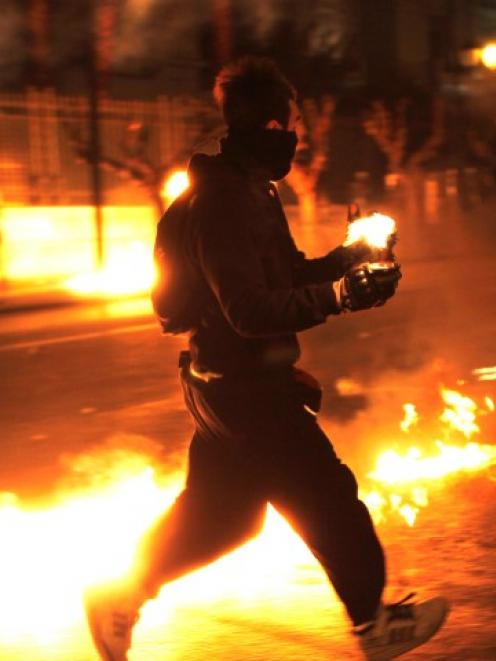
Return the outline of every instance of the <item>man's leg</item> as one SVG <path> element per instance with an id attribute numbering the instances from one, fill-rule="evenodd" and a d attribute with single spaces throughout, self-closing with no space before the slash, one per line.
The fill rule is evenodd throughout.
<path id="1" fill-rule="evenodd" d="M 195 434 L 190 449 L 190 464 L 186 487 L 171 507 L 157 522 L 145 537 L 138 551 L 136 566 L 138 583 L 148 597 L 154 597 L 162 585 L 213 561 L 242 544 L 261 530 L 266 510 L 266 501 L 259 496 L 243 474 L 239 473 L 230 462 L 214 461 L 204 452 L 203 441 Z"/>
<path id="2" fill-rule="evenodd" d="M 449 611 L 448 601 L 442 597 L 435 597 L 415 604 L 411 600 L 412 594 L 397 603 L 384 604 L 381 599 L 385 578 L 384 555 L 367 509 L 357 496 L 357 483 L 352 473 L 336 456 L 331 444 L 311 414 L 304 410 L 300 399 L 289 396 L 282 403 L 287 415 L 279 415 L 280 431 L 267 438 L 271 449 L 272 468 L 267 471 L 268 498 L 286 517 L 308 545 L 323 566 L 345 606 L 354 625 L 354 632 L 365 656 L 370 661 L 377 661 L 396 657 L 424 643 L 438 631 Z M 267 428 L 274 427 L 268 419 Z"/>
<path id="3" fill-rule="evenodd" d="M 367 508 L 358 498 L 356 480 L 351 470 L 338 459 L 331 444 L 316 422 L 316 418 L 302 409 L 295 409 L 289 417 L 285 430 L 288 435 L 281 450 L 272 482 L 270 501 L 288 520 L 308 545 L 324 568 L 345 606 L 354 625 L 372 620 L 380 603 L 385 581 L 385 565 L 383 551 L 376 534 Z"/>
<path id="4" fill-rule="evenodd" d="M 190 464 L 186 487 L 172 506 L 147 534 L 137 554 L 134 570 L 124 582 L 89 590 L 84 598 L 88 622 L 96 649 L 104 661 L 128 661 L 127 653 L 132 643 L 132 630 L 145 600 L 155 597 L 162 585 L 212 561 L 241 544 L 261 529 L 267 504 L 231 461 L 224 462 L 195 434 L 190 449 Z"/>

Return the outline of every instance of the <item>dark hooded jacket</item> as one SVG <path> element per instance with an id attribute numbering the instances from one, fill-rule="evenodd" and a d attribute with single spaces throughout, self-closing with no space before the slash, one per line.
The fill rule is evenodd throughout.
<path id="1" fill-rule="evenodd" d="M 296 362 L 300 354 L 296 333 L 323 323 L 328 315 L 339 312 L 331 283 L 344 273 L 335 252 L 319 259 L 307 259 L 295 246 L 275 186 L 255 167 L 225 153 L 215 156 L 195 155 L 190 162 L 189 173 L 192 184 L 188 213 L 180 232 L 184 232 L 180 242 L 184 249 L 184 259 L 188 259 L 198 278 L 195 303 L 198 307 L 198 320 L 190 334 L 190 351 L 196 370 L 228 374 L 243 374 L 288 367 Z"/>

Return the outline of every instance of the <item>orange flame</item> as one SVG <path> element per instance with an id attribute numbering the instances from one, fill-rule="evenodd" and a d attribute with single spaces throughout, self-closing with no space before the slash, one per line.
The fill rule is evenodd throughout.
<path id="1" fill-rule="evenodd" d="M 165 482 L 153 468 L 153 459 L 137 452 L 123 451 L 118 455 L 82 458 L 72 467 L 79 473 L 97 475 L 90 487 L 61 495 L 60 500 L 50 508 L 28 509 L 11 494 L 0 494 L 0 586 L 0 640 L 14 642 L 26 636 L 42 645 L 57 643 L 64 631 L 82 618 L 81 593 L 86 585 L 116 577 L 129 569 L 138 539 L 175 497 L 181 487 L 182 475 L 172 475 Z M 496 447 L 466 439 L 466 433 L 475 434 L 476 422 L 465 412 L 482 413 L 473 401 L 453 391 L 444 389 L 441 393 L 447 407 L 439 419 L 445 428 L 465 439 L 466 443 L 435 442 L 435 452 L 413 446 L 404 453 L 391 449 L 382 454 L 368 477 L 371 487 L 360 494 L 377 522 L 386 521 L 392 513 L 413 527 L 419 512 L 429 504 L 429 491 L 433 485 L 442 486 L 444 478 L 453 475 L 469 474 L 496 464 Z M 264 530 L 258 538 L 210 566 L 168 586 L 160 597 L 161 619 L 177 604 L 207 602 L 235 594 L 237 599 L 251 599 L 272 594 L 287 594 L 289 581 L 304 568 L 315 565 L 315 561 L 303 543 L 276 512 L 269 508 Z M 412 404 L 404 409 L 409 422 L 403 431 L 410 433 L 415 408 Z M 109 472 L 103 469 L 108 463 L 114 468 Z M 485 415 L 491 412 L 486 400 Z"/>
<path id="2" fill-rule="evenodd" d="M 93 295 L 126 296 L 148 292 L 155 281 L 156 275 L 151 246 L 145 244 L 138 241 L 132 241 L 127 245 L 120 248 L 114 248 L 105 265 L 102 269 L 77 275 L 65 281 L 65 288 L 79 295 Z"/>
<path id="3" fill-rule="evenodd" d="M 414 404 L 408 403 L 403 404 L 404 417 L 400 424 L 400 429 L 405 433 L 409 432 L 410 428 L 415 425 L 418 421 L 419 417 Z"/>
<path id="4" fill-rule="evenodd" d="M 441 484 L 443 479 L 451 475 L 471 473 L 482 470 L 496 464 L 496 447 L 488 444 L 481 444 L 471 441 L 456 445 L 436 440 L 432 452 L 414 446 L 402 452 L 393 449 L 385 451 L 378 457 L 375 468 L 366 476 L 376 485 L 368 492 L 362 492 L 361 496 L 368 506 L 376 522 L 384 520 L 390 511 L 399 513 L 409 525 L 414 525 L 419 510 L 428 504 L 428 484 Z M 494 402 L 489 396 L 485 397 L 486 410 L 479 410 L 476 403 L 470 398 L 452 390 L 441 388 L 441 396 L 446 405 L 439 419 L 444 426 L 445 434 L 458 433 L 469 439 L 481 430 L 475 420 L 477 413 L 486 414 L 494 411 Z M 405 417 L 400 424 L 402 431 L 407 432 L 419 419 L 413 404 L 404 404 Z"/>
<path id="5" fill-rule="evenodd" d="M 163 184 L 162 195 L 167 200 L 167 204 L 169 205 L 190 186 L 189 176 L 185 170 L 175 170 L 167 179 Z"/>
<path id="6" fill-rule="evenodd" d="M 378 248 L 386 248 L 391 235 L 395 233 L 396 223 L 391 217 L 375 212 L 371 216 L 360 218 L 348 224 L 347 234 L 344 245 L 350 245 L 363 240 L 371 246 Z"/>
<path id="7" fill-rule="evenodd" d="M 4 494 L 0 500 L 0 532 L 2 539 L 0 550 L 0 613 L 0 640 L 15 642 L 27 636 L 41 644 L 53 644 L 60 640 L 63 631 L 82 619 L 81 596 L 85 586 L 119 577 L 129 570 L 138 540 L 155 519 L 171 504 L 181 488 L 182 475 L 170 476 L 166 484 L 160 484 L 148 457 L 130 454 L 121 456 L 110 477 L 81 493 L 65 494 L 57 504 L 51 508 L 26 510 L 13 494 Z M 165 602 L 168 611 L 177 603 L 209 602 L 223 596 L 235 596 L 241 600 L 284 592 L 295 566 L 315 562 L 310 552 L 281 516 L 269 507 L 264 530 L 258 538 L 205 569 L 188 576 L 167 587 Z"/>

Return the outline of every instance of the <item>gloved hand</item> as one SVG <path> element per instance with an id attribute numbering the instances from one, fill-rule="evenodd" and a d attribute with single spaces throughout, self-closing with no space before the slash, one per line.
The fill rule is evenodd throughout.
<path id="1" fill-rule="evenodd" d="M 343 311 L 356 311 L 382 305 L 394 294 L 401 276 L 400 264 L 393 262 L 378 262 L 376 263 L 364 263 L 349 270 L 337 284 L 337 297 Z"/>
<path id="2" fill-rule="evenodd" d="M 332 261 L 335 271 L 337 280 L 342 277 L 352 268 L 368 261 L 374 261 L 376 258 L 376 250 L 364 241 L 358 241 L 347 246 L 343 245 L 338 246 L 328 254 L 328 258 Z"/>

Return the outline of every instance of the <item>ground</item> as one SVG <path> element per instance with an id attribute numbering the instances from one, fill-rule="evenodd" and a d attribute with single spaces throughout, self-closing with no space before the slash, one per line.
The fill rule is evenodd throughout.
<path id="1" fill-rule="evenodd" d="M 92 483 L 93 487 L 108 485 L 110 465 L 121 465 L 123 456 L 143 456 L 157 468 L 163 488 L 179 489 L 191 428 L 177 383 L 177 355 L 185 339 L 161 337 L 146 300 L 2 314 L 0 331 L 2 462 L 0 468 L 0 529 L 5 540 L 0 556 L 2 580 L 15 585 L 13 595 L 3 588 L 0 609 L 9 615 L 0 626 L 0 657 L 6 661 L 88 661 L 95 659 L 75 596 L 74 577 L 105 535 L 105 530 L 79 527 L 89 539 L 79 540 L 77 515 L 71 515 L 56 548 L 49 542 L 57 524 L 47 516 Z M 399 431 L 403 402 L 414 402 L 423 416 L 422 443 L 427 447 L 429 421 L 435 419 L 441 405 L 439 385 L 455 388 L 481 403 L 486 395 L 495 398 L 495 381 L 480 382 L 473 373 L 475 368 L 496 365 L 494 339 L 496 334 L 493 207 L 487 203 L 469 211 L 443 214 L 434 225 L 413 219 L 400 232 L 398 251 L 404 274 L 397 296 L 383 308 L 336 318 L 302 335 L 302 365 L 322 382 L 325 392 L 321 421 L 343 459 L 352 466 L 364 486 L 379 450 L 392 446 L 407 447 L 416 439 Z M 165 589 L 138 626 L 131 660 L 241 660 L 360 659 L 342 610 L 318 566 L 279 520 L 270 515 L 268 527 L 259 540 L 213 567 Z M 495 599 L 495 472 L 488 470 L 434 485 L 412 528 L 396 515 L 379 524 L 378 531 L 387 550 L 390 598 L 400 598 L 413 589 L 420 598 L 442 592 L 452 603 L 453 610 L 443 631 L 410 659 L 496 660 Z M 292 219 L 296 240 L 311 254 L 319 254 L 340 240 L 341 225 L 323 212 L 316 226 Z M 490 415 L 481 420 L 481 442 L 495 443 L 495 423 Z M 46 606 L 47 629 L 34 623 Z M 54 598 L 59 600 L 60 626 L 54 625 Z M 16 519 L 11 512 L 26 511 L 26 519 Z M 74 550 L 87 543 L 82 556 Z M 26 621 L 19 623 L 16 608 Z"/>

